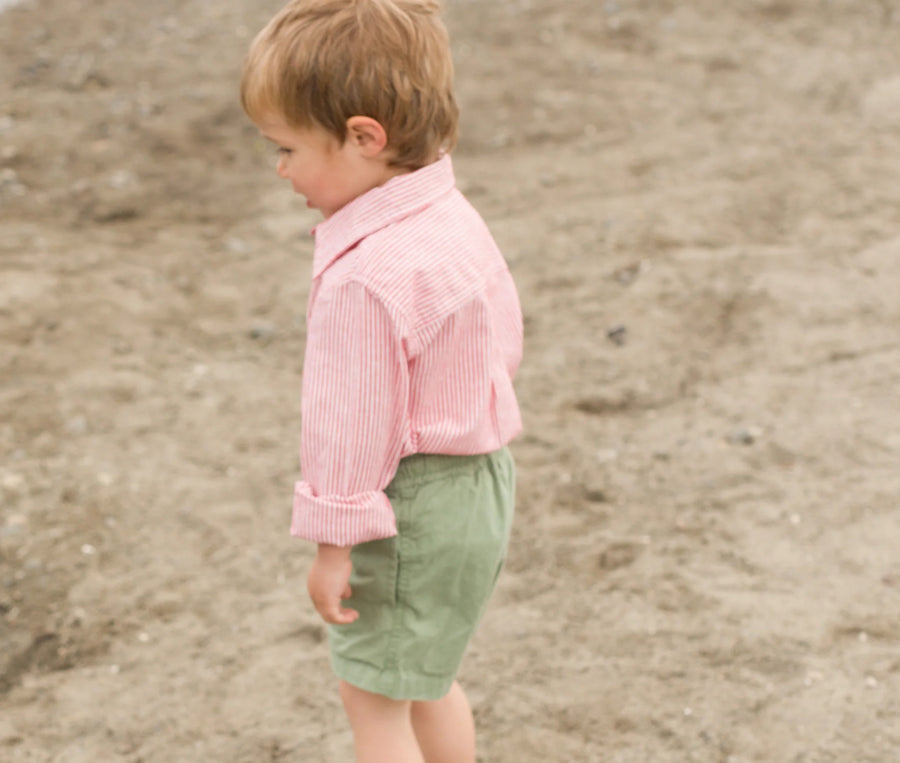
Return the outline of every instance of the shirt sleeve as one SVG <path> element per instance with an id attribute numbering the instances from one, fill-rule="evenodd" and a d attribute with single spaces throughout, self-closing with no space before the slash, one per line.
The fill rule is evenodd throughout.
<path id="1" fill-rule="evenodd" d="M 346 546 L 396 535 L 396 523 L 392 507 L 384 491 L 396 472 L 404 444 L 409 393 L 409 375 L 404 342 L 385 306 L 360 283 L 348 282 L 318 297 L 309 317 L 302 394 L 301 460 L 302 480 L 295 485 L 291 534 L 315 542 Z"/>

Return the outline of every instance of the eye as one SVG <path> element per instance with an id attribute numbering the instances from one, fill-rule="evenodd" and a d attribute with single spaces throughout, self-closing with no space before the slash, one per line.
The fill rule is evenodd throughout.
<path id="1" fill-rule="evenodd" d="M 292 152 L 292 149 L 281 147 L 276 147 L 276 154 L 280 157 L 284 156 L 285 157 L 290 156 Z"/>

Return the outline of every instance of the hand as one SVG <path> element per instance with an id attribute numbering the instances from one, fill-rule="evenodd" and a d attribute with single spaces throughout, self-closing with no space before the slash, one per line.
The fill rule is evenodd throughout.
<path id="1" fill-rule="evenodd" d="M 353 623 L 359 616 L 358 611 L 341 607 L 341 600 L 351 597 L 352 593 L 349 581 L 352 570 L 350 555 L 351 548 L 320 544 L 308 577 L 308 591 L 315 608 L 326 623 L 337 625 Z"/>

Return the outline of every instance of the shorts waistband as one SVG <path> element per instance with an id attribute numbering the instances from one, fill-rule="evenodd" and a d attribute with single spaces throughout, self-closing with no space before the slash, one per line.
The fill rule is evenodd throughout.
<path id="1" fill-rule="evenodd" d="M 393 480 L 408 485 L 422 483 L 452 475 L 461 472 L 468 472 L 498 460 L 508 458 L 508 447 L 505 446 L 499 450 L 485 454 L 465 455 L 456 455 L 417 453 L 401 459 Z"/>

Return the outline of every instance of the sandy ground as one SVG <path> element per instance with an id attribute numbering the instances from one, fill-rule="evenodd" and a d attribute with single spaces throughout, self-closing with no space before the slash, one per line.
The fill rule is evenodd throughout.
<path id="1" fill-rule="evenodd" d="M 900 515 L 900 6 L 891 0 L 446 0 L 464 117 L 455 163 L 461 186 L 490 223 L 519 283 L 526 316 L 526 358 L 517 383 L 528 431 L 515 444 L 521 498 L 509 565 L 461 673 L 475 707 L 484 763 L 887 762 L 900 760 Z M 273 158 L 239 111 L 235 81 L 248 39 L 280 4 L 277 0 L 24 0 L 0 17 L 0 760 L 69 763 L 351 761 L 349 734 L 334 694 L 321 627 L 304 594 L 311 548 L 286 534 L 299 433 L 299 395 L 313 216 L 272 172 Z"/>

